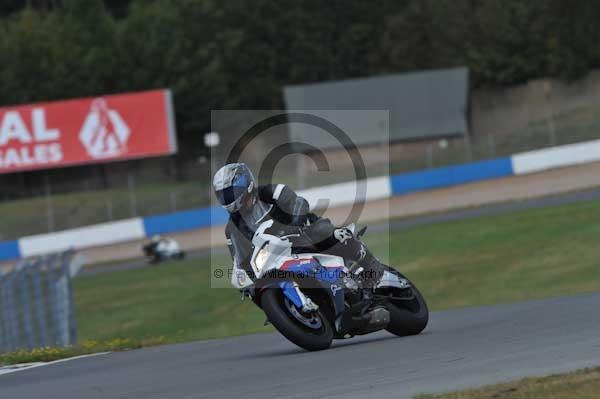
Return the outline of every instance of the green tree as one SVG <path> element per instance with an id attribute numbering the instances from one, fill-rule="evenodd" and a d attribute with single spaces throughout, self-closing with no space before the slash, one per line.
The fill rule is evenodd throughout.
<path id="1" fill-rule="evenodd" d="M 474 85 L 510 85 L 543 76 L 555 76 L 570 79 L 582 76 L 591 68 L 600 66 L 600 48 L 597 44 L 600 34 L 600 2 L 584 2 L 575 6 L 567 0 L 398 0 L 334 0 L 327 2 L 319 0 L 227 0 L 124 0 L 38 0 L 29 2 L 9 1 L 0 6 L 0 79 L 0 104 L 11 104 L 167 87 L 173 90 L 182 157 L 194 156 L 203 151 L 202 134 L 210 128 L 210 109 L 252 109 L 279 108 L 283 106 L 282 89 L 285 85 L 461 65 L 470 67 Z"/>

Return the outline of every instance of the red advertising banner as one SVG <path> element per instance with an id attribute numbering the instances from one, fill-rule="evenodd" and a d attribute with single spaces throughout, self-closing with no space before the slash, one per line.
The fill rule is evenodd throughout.
<path id="1" fill-rule="evenodd" d="M 106 162 L 171 154 L 177 151 L 171 96 L 169 89 L 143 92 L 122 94 L 0 108 L 0 173 L 6 173 L 37 169 L 47 169 L 80 164 Z"/>

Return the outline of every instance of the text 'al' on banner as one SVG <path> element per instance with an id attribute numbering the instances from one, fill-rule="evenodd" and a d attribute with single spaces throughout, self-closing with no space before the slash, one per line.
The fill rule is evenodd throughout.
<path id="1" fill-rule="evenodd" d="M 177 151 L 177 147 L 171 94 L 169 90 L 155 90 L 143 92 L 120 94 L 25 105 L 4 107 L 0 108 L 0 173 L 6 173 L 38 169 L 47 169 L 81 164 L 107 162 L 172 154 Z"/>

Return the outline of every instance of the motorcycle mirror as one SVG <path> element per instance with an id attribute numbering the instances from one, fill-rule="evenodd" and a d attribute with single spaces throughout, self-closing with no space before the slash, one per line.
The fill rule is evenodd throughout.
<path id="1" fill-rule="evenodd" d="M 365 226 L 357 232 L 356 237 L 359 238 L 363 235 L 364 235 L 366 231 L 368 226 Z"/>

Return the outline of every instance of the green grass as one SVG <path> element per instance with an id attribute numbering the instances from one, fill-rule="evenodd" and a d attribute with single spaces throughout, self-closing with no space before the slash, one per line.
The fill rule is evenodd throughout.
<path id="1" fill-rule="evenodd" d="M 76 346 L 58 347 L 48 347 L 36 348 L 31 350 L 23 349 L 12 352 L 0 354 L 0 366 L 4 365 L 39 362 L 47 362 L 86 354 L 97 353 L 140 348 L 144 346 L 157 345 L 162 341 L 155 339 L 148 341 L 135 341 L 124 339 L 114 339 L 107 341 L 85 341 Z"/>
<path id="2" fill-rule="evenodd" d="M 266 317 L 249 301 L 241 302 L 239 292 L 233 289 L 210 288 L 210 267 L 207 261 L 185 261 L 187 262 L 163 264 L 139 270 L 125 271 L 78 278 L 74 282 L 79 338 L 83 340 L 108 340 L 116 337 L 132 339 L 138 341 L 154 338 L 165 339 L 169 342 L 178 342 L 258 332 L 270 331 L 262 325 Z"/>
<path id="3" fill-rule="evenodd" d="M 423 395 L 417 396 L 417 399 L 598 399 L 600 390 L 600 369 L 589 369 L 572 373 L 538 378 L 528 378 L 520 381 L 502 384 L 471 390 L 460 392 L 441 395 Z"/>
<path id="4" fill-rule="evenodd" d="M 392 264 L 397 265 L 421 287 L 433 309 L 438 309 L 526 300 L 600 290 L 600 270 L 597 265 L 600 254 L 600 203 L 596 202 L 518 212 L 508 215 L 496 216 L 427 226 L 391 235 L 392 248 L 391 252 Z"/>

